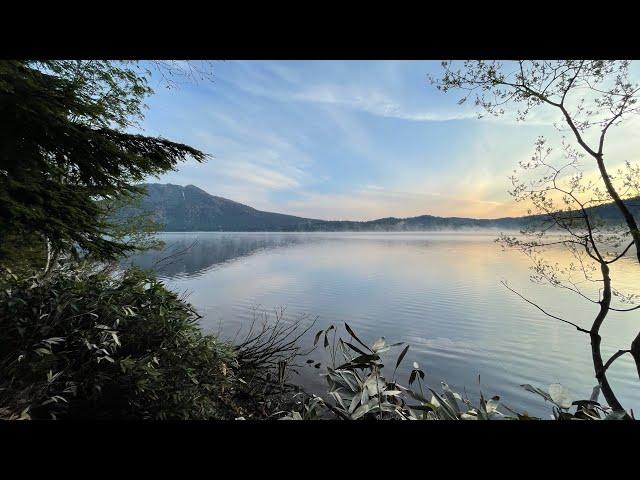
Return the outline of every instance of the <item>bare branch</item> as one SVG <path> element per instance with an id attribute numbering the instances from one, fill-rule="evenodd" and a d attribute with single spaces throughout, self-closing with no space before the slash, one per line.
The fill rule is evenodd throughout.
<path id="1" fill-rule="evenodd" d="M 507 288 L 507 289 L 511 291 L 517 295 L 522 299 L 535 307 L 543 313 L 548 316 L 555 319 L 573 326 L 579 331 L 585 333 L 590 334 L 590 331 L 585 329 L 574 323 L 551 314 L 535 303 L 521 295 L 520 293 L 510 287 L 505 281 L 499 282 Z"/>

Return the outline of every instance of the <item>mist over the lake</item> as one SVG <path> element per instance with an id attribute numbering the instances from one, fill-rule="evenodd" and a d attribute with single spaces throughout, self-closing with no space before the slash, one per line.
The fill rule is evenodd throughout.
<path id="1" fill-rule="evenodd" d="M 554 382 L 565 384 L 576 397 L 589 395 L 594 385 L 589 345 L 575 329 L 550 319 L 500 285 L 502 279 L 544 303 L 546 309 L 587 323 L 594 313 L 593 305 L 556 290 L 529 282 L 529 260 L 518 252 L 505 250 L 495 243 L 497 231 L 435 232 L 280 233 L 240 232 L 163 233 L 158 236 L 165 244 L 164 250 L 132 257 L 129 261 L 145 268 L 156 268 L 159 276 L 173 289 L 184 294 L 203 316 L 202 327 L 232 340 L 249 326 L 255 315 L 284 307 L 288 319 L 319 317 L 314 330 L 347 321 L 367 343 L 383 336 L 390 342 L 407 341 L 411 346 L 407 360 L 419 362 L 426 372 L 426 382 L 436 389 L 443 380 L 459 391 L 500 395 L 508 405 L 519 405 L 532 414 L 548 416 L 548 404 L 521 388 L 520 384 L 544 385 Z M 621 397 L 634 411 L 640 407 L 640 394 L 634 385 L 636 371 L 631 359 L 621 358 L 611 370 L 611 377 Z M 635 328 L 633 317 L 614 312 L 603 347 L 607 352 L 615 352 Z M 313 391 L 322 391 L 324 387 L 316 369 L 306 365 L 300 369 L 299 381 Z M 629 263 L 616 270 L 616 279 L 625 287 L 637 290 L 633 277 L 633 265 Z M 571 260 L 557 248 L 552 259 L 559 262 Z M 166 256 L 177 253 L 176 258 L 154 265 Z M 320 348 L 309 358 L 324 359 Z"/>

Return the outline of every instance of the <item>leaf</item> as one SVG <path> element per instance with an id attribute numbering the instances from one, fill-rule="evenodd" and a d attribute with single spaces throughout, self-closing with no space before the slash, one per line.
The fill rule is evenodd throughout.
<path id="1" fill-rule="evenodd" d="M 359 395 L 355 395 L 352 399 L 352 400 L 349 407 L 349 413 L 352 414 L 356 408 L 359 403 L 360 399 L 360 397 Z"/>
<path id="2" fill-rule="evenodd" d="M 540 389 L 529 384 L 522 384 L 521 387 L 530 392 L 535 393 L 541 396 L 546 400 L 548 401 L 552 401 L 550 395 L 546 392 Z"/>
<path id="3" fill-rule="evenodd" d="M 368 404 L 364 403 L 354 411 L 352 415 L 352 419 L 356 420 L 364 415 L 368 412 L 370 408 Z"/>
<path id="4" fill-rule="evenodd" d="M 411 397 L 418 401 L 425 403 L 429 403 L 425 397 L 420 393 L 409 389 L 407 392 Z"/>
<path id="5" fill-rule="evenodd" d="M 497 412 L 497 409 L 499 405 L 499 397 L 496 396 L 486 402 L 486 404 L 485 408 L 487 413 L 490 414 Z"/>
<path id="6" fill-rule="evenodd" d="M 369 355 L 350 343 L 346 342 L 343 343 L 353 350 L 361 354 L 362 355 Z"/>
<path id="7" fill-rule="evenodd" d="M 386 390 L 382 392 L 383 395 L 388 396 L 398 396 L 402 394 L 402 391 L 398 390 Z"/>
<path id="8" fill-rule="evenodd" d="M 379 359 L 378 355 L 375 354 L 371 355 L 366 355 L 366 354 L 355 358 L 351 361 L 344 364 L 338 367 L 337 369 L 344 369 L 349 367 L 364 368 L 369 365 L 370 361 Z"/>
<path id="9" fill-rule="evenodd" d="M 369 397 L 368 388 L 364 387 L 361 394 L 361 402 L 363 405 L 369 402 Z"/>
<path id="10" fill-rule="evenodd" d="M 457 410 L 457 401 L 456 404 L 456 409 L 448 403 L 446 399 L 441 396 L 436 392 L 433 389 L 429 388 L 432 394 L 432 398 L 430 403 L 434 404 L 437 408 L 438 412 L 442 412 L 448 418 L 454 420 L 458 419 L 459 410 Z M 451 394 L 451 392 L 444 392 L 446 397 L 447 393 Z M 455 402 L 455 398 L 453 401 Z"/>
<path id="11" fill-rule="evenodd" d="M 371 348 L 371 349 L 373 352 L 377 352 L 382 349 L 386 344 L 385 339 L 386 338 L 382 337 L 380 339 L 375 342 Z"/>
<path id="12" fill-rule="evenodd" d="M 358 391 L 358 389 L 356 385 L 351 382 L 348 378 L 349 374 L 353 375 L 352 372 L 346 371 L 337 371 L 337 372 L 340 376 L 346 383 L 353 393 L 354 392 Z"/>
<path id="13" fill-rule="evenodd" d="M 315 336 L 313 345 L 316 346 L 321 335 L 322 335 L 323 331 L 324 330 L 321 330 L 317 332 Z"/>
<path id="14" fill-rule="evenodd" d="M 329 392 L 330 395 L 332 395 L 339 405 L 345 410 L 346 410 L 346 406 L 345 406 L 341 397 L 337 390 L 335 391 Z"/>
<path id="15" fill-rule="evenodd" d="M 395 369 L 394 372 L 395 372 L 404 358 L 406 354 L 409 349 L 410 345 L 407 345 L 402 351 L 399 355 L 395 365 Z"/>
<path id="16" fill-rule="evenodd" d="M 605 420 L 622 420 L 626 419 L 627 415 L 628 414 L 624 411 L 613 411 L 604 417 Z"/>
<path id="17" fill-rule="evenodd" d="M 444 396 L 450 406 L 455 410 L 456 414 L 460 414 L 461 410 L 456 400 L 456 396 L 461 397 L 454 393 L 446 383 L 442 382 Z"/>
<path id="18" fill-rule="evenodd" d="M 549 386 L 549 395 L 552 401 L 561 408 L 567 409 L 571 407 L 572 403 L 568 389 L 564 386 L 560 384 L 556 383 Z"/>
<path id="19" fill-rule="evenodd" d="M 359 339 L 353 331 L 345 321 L 345 327 L 348 333 L 359 343 L 368 350 L 371 351 L 371 349 Z"/>
<path id="20" fill-rule="evenodd" d="M 372 373 L 366 380 L 364 385 L 369 391 L 369 396 L 374 396 L 379 394 L 383 392 L 386 388 L 386 386 L 382 380 L 380 380 L 376 373 Z"/>
<path id="21" fill-rule="evenodd" d="M 436 410 L 436 406 L 428 402 L 426 402 L 422 405 L 411 405 L 409 408 L 422 411 L 434 411 Z"/>

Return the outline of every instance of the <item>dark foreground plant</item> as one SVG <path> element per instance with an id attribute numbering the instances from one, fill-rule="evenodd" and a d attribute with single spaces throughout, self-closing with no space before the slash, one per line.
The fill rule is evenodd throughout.
<path id="1" fill-rule="evenodd" d="M 316 395 L 301 394 L 294 409 L 282 413 L 282 419 L 305 420 L 332 418 L 347 420 L 367 419 L 372 420 L 394 419 L 399 420 L 489 420 L 493 419 L 536 420 L 540 418 L 529 416 L 526 412 L 520 413 L 500 403 L 500 397 L 495 396 L 487 400 L 481 392 L 479 400 L 475 405 L 467 396 L 460 395 L 443 382 L 439 391 L 424 385 L 425 373 L 415 361 L 406 387 L 396 381 L 396 373 L 410 347 L 405 345 L 395 360 L 391 380 L 384 376 L 383 355 L 393 347 L 401 347 L 403 343 L 387 344 L 383 337 L 370 346 L 361 341 L 350 327 L 345 323 L 346 330 L 350 337 L 348 341 L 339 336 L 334 326 L 316 333 L 315 344 L 322 340 L 330 358 L 330 364 L 322 374 L 326 379 L 331 402 Z M 589 400 L 572 401 L 565 387 L 559 384 L 551 384 L 548 392 L 530 385 L 521 385 L 526 389 L 541 396 L 552 404 L 552 418 L 558 420 L 577 420 L 620 419 L 625 418 L 627 412 L 615 412 L 598 402 L 600 387 L 595 387 Z M 503 407 L 509 414 L 499 411 Z"/>
<path id="2" fill-rule="evenodd" d="M 369 347 L 345 324 L 349 339 L 344 341 L 334 326 L 316 333 L 315 344 L 322 342 L 331 360 L 324 373 L 331 401 L 302 392 L 293 396 L 297 388 L 287 383 L 287 372 L 295 368 L 297 357 L 305 353 L 297 347 L 297 340 L 310 328 L 301 320 L 290 322 L 279 313 L 274 324 L 265 317 L 259 327 L 250 329 L 245 340 L 236 346 L 200 332 L 199 316 L 185 300 L 169 290 L 151 274 L 133 268 L 117 274 L 95 265 L 66 262 L 49 275 L 19 276 L 6 269 L 0 270 L 0 419 L 204 419 L 265 418 L 314 419 L 319 418 L 360 419 L 443 419 L 447 420 L 536 419 L 500 404 L 499 396 L 487 399 L 481 394 L 477 404 L 450 389 L 444 382 L 438 392 L 425 384 L 425 374 L 415 362 L 405 387 L 395 377 L 410 347 L 401 343 L 388 345 L 383 337 Z M 598 402 L 598 386 L 589 400 L 571 401 L 565 387 L 555 383 L 546 391 L 527 385 L 522 386 L 551 402 L 555 419 L 613 419 L 622 417 Z M 402 348 L 394 362 L 391 378 L 386 377 L 383 356 L 395 347 Z"/>
<path id="3" fill-rule="evenodd" d="M 39 276 L 20 277 L 5 269 L 0 272 L 0 418 L 19 419 L 73 418 L 150 419 L 233 418 L 236 412 L 222 398 L 233 386 L 235 360 L 232 347 L 202 333 L 197 322 L 199 317 L 188 304 L 147 273 L 132 269 L 117 275 L 83 266 L 69 264 L 45 279 Z"/>

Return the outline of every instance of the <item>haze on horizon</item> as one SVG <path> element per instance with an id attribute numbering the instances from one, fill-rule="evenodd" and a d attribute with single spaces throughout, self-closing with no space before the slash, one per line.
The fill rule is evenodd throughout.
<path id="1" fill-rule="evenodd" d="M 446 217 L 494 218 L 527 215 L 527 206 L 515 203 L 508 193 L 511 184 L 508 178 L 521 160 L 530 159 L 536 139 L 542 134 L 558 145 L 563 134 L 552 125 L 559 120 L 555 111 L 543 107 L 535 110 L 524 123 L 508 112 L 502 117 L 477 119 L 477 109 L 471 104 L 458 105 L 458 93 L 443 94 L 428 82 L 427 74 L 440 74 L 440 61 L 229 61 L 212 63 L 214 80 L 180 84 L 177 89 L 165 89 L 157 76 L 150 85 L 157 91 L 149 100 L 143 128 L 146 134 L 158 135 L 191 145 L 212 155 L 207 163 L 186 162 L 176 171 L 147 181 L 197 186 L 213 195 L 224 197 L 266 211 L 327 220 L 370 220 L 388 217 L 412 217 L 427 214 Z M 611 133 L 609 160 L 614 168 L 627 160 L 636 161 L 640 145 L 636 119 Z M 585 172 L 588 176 L 594 167 L 585 161 Z"/>

